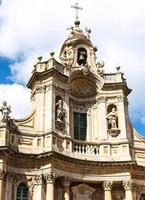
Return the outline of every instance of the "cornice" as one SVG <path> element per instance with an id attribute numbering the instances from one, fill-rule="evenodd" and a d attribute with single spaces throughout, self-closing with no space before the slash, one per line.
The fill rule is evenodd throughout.
<path id="1" fill-rule="evenodd" d="M 68 77 L 64 74 L 60 72 L 54 68 L 51 68 L 47 70 L 42 72 L 34 72 L 31 77 L 26 86 L 31 89 L 32 89 L 32 88 L 36 81 L 38 81 L 44 79 L 46 75 L 48 77 L 53 75 L 60 76 L 61 76 L 61 81 L 65 81 L 63 82 L 67 81 Z"/>

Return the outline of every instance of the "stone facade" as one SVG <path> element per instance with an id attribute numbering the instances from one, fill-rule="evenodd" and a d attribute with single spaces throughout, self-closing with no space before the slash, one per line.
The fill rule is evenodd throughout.
<path id="1" fill-rule="evenodd" d="M 0 109 L 1 113 L 0 124 L 0 200 L 72 200 L 142 200 L 145 193 L 145 139 L 134 130 L 131 125 L 128 114 L 128 96 L 131 91 L 127 86 L 126 81 L 119 69 L 114 73 L 104 73 L 104 64 L 97 61 L 96 54 L 97 48 L 91 43 L 90 36 L 90 31 L 83 31 L 80 27 L 80 22 L 76 19 L 74 27 L 70 30 L 70 34 L 63 44 L 60 53 L 60 58 L 61 62 L 56 61 L 52 51 L 50 60 L 44 61 L 39 57 L 27 86 L 32 92 L 31 98 L 32 104 L 32 112 L 27 118 L 19 120 L 11 119 L 10 114 L 11 110 L 9 105 L 5 101 Z M 81 130 L 79 133 L 81 137 L 77 140 L 74 113 L 78 113 L 78 116 L 86 117 L 86 124 L 85 138 L 81 139 L 82 135 Z"/>

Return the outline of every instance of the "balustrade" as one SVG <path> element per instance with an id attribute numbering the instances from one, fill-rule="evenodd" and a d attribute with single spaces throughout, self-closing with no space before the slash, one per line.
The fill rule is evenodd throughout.
<path id="1" fill-rule="evenodd" d="M 95 155 L 99 155 L 99 145 L 90 143 L 76 142 L 74 142 L 73 147 L 73 152 L 80 154 L 84 154 Z"/>

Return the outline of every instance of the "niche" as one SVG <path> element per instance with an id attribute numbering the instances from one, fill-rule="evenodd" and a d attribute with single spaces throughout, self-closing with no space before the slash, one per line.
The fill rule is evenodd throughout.
<path id="1" fill-rule="evenodd" d="M 107 122 L 108 130 L 113 129 L 118 129 L 118 116 L 117 109 L 116 105 L 112 104 L 110 104 L 107 108 L 107 115 L 106 119 L 107 117 Z"/>
<path id="2" fill-rule="evenodd" d="M 77 62 L 80 66 L 81 65 L 85 66 L 85 65 L 87 62 L 87 50 L 84 48 L 80 48 L 78 49 Z"/>
<path id="3" fill-rule="evenodd" d="M 57 97 L 56 95 L 55 108 L 55 116 L 56 128 L 62 131 L 64 126 L 64 116 L 65 112 L 63 106 L 63 102 L 62 98 L 58 95 Z"/>

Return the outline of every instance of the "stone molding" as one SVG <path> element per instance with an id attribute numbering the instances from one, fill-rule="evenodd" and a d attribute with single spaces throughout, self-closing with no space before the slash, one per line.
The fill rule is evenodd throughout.
<path id="1" fill-rule="evenodd" d="M 97 101 L 97 104 L 102 103 L 106 103 L 106 96 L 100 96 L 102 97 L 98 97 L 96 101 Z"/>
<path id="2" fill-rule="evenodd" d="M 47 184 L 54 184 L 56 178 L 56 174 L 52 172 L 49 173 L 45 174 L 44 175 L 44 179 L 45 179 Z"/>
<path id="3" fill-rule="evenodd" d="M 118 96 L 117 96 L 116 100 L 117 98 L 117 102 L 124 102 L 125 99 L 124 96 L 120 96 L 122 95 Z"/>
<path id="4" fill-rule="evenodd" d="M 31 99 L 32 98 L 36 95 L 34 94 L 42 93 L 44 93 L 48 92 L 51 88 L 52 90 L 53 85 L 51 84 L 46 84 L 48 85 L 38 86 L 37 87 L 33 92 L 31 95 Z"/>
<path id="5" fill-rule="evenodd" d="M 111 181 L 104 181 L 103 183 L 103 187 L 104 191 L 111 191 L 112 186 L 113 182 Z"/>
<path id="6" fill-rule="evenodd" d="M 125 190 L 132 190 L 134 186 L 134 182 L 131 180 L 127 180 L 129 181 L 123 181 L 123 185 Z"/>

